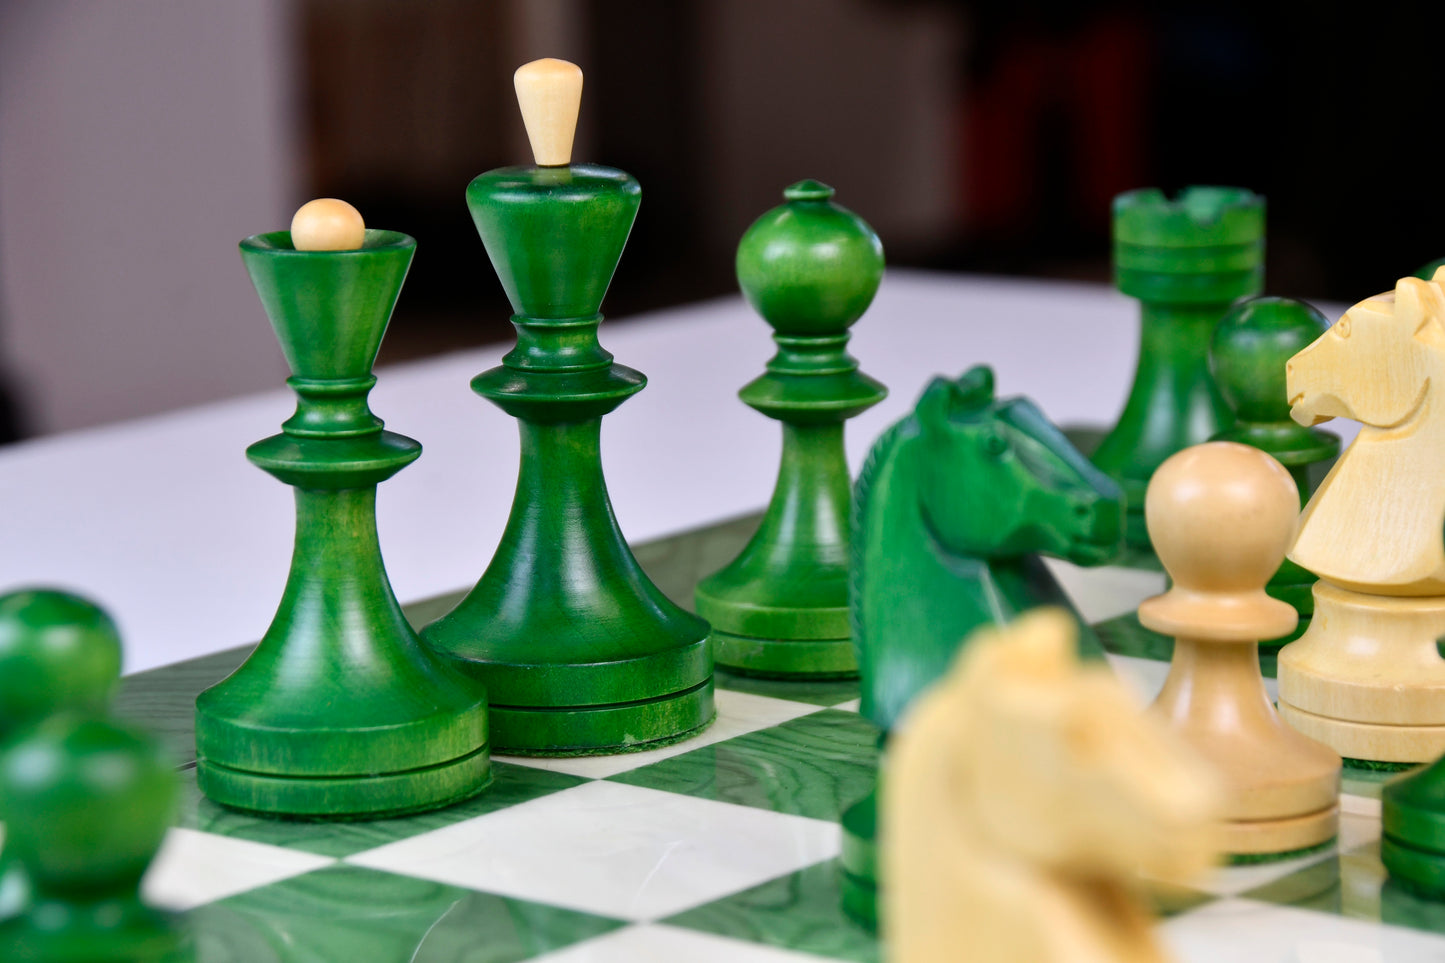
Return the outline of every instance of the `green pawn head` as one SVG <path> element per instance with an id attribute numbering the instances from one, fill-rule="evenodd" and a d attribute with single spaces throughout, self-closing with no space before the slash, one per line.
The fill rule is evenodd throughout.
<path id="1" fill-rule="evenodd" d="M 1328 327 L 1328 322 L 1318 310 L 1303 301 L 1278 297 L 1261 297 L 1240 302 L 1220 320 L 1213 336 L 1210 355 L 1212 373 L 1218 387 L 1241 423 L 1290 423 L 1286 381 L 1286 364 L 1290 358 L 1314 342 Z"/>
<path id="2" fill-rule="evenodd" d="M 21 730 L 61 710 L 95 714 L 104 712 L 119 681 L 121 666 L 121 645 L 116 625 L 100 607 L 82 597 L 56 590 L 34 589 L 0 595 L 0 743 L 10 739 Z"/>
<path id="3" fill-rule="evenodd" d="M 843 335 L 871 304 L 883 276 L 884 256 L 880 238 L 862 218 L 831 200 L 835 189 L 813 180 L 804 180 L 785 189 L 786 203 L 765 213 L 744 234 L 736 254 L 736 274 L 746 299 L 780 335 L 810 337 Z"/>
<path id="4" fill-rule="evenodd" d="M 6 847 L 20 859 L 38 898 L 94 901 L 113 897 L 124 902 L 135 900 L 140 882 L 173 820 L 179 788 L 176 772 L 157 742 L 126 727 L 102 719 L 75 714 L 62 714 L 50 717 L 13 745 L 0 759 L 0 784 L 5 786 L 4 813 L 7 829 Z"/>

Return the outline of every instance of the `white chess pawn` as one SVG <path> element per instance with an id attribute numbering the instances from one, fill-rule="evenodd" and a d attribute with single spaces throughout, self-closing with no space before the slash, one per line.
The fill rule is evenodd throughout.
<path id="1" fill-rule="evenodd" d="M 1295 537 L 1299 507 L 1297 488 L 1285 468 L 1261 450 L 1231 442 L 1214 442 L 1187 448 L 1162 463 L 1147 489 L 1145 512 L 1151 542 L 1172 580 L 1172 589 L 1141 604 L 1137 613 L 1143 626 L 1177 638 L 1166 684 L 1151 710 L 1163 717 L 1219 771 L 1225 786 L 1226 852 L 1243 856 L 1289 853 L 1323 843 L 1337 835 L 1340 755 L 1283 724 L 1270 700 L 1258 666 L 1258 639 L 1282 636 L 1294 628 L 1297 616 L 1291 605 L 1269 597 L 1263 589 Z"/>

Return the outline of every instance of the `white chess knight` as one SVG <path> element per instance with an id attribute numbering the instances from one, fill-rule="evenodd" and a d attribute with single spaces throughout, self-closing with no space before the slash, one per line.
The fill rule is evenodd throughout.
<path id="1" fill-rule="evenodd" d="M 1445 268 L 1431 282 L 1409 277 L 1399 281 L 1395 290 L 1360 302 L 1310 346 L 1294 356 L 1287 365 L 1287 390 L 1294 420 L 1308 427 L 1338 416 L 1362 422 L 1360 433 L 1318 489 L 1305 511 L 1291 559 L 1335 585 L 1374 595 L 1445 596 L 1445 412 L 1445 396 L 1437 396 L 1431 388 L 1445 384 Z"/>
<path id="2" fill-rule="evenodd" d="M 1007 627 L 976 632 L 948 675 L 918 700 L 891 742 L 882 787 L 882 927 L 889 963 L 1160 963 L 1166 959 L 1139 896 L 1139 870 L 1157 878 L 1184 881 L 1205 871 L 1217 857 L 1219 790 L 1214 774 L 1158 720 L 1146 714 L 1105 666 L 1083 666 L 1076 657 L 1075 623 L 1061 610 L 1042 609 L 1026 614 Z"/>
<path id="3" fill-rule="evenodd" d="M 1339 416 L 1361 421 L 1362 429 L 1307 505 L 1290 558 L 1319 576 L 1314 619 L 1306 634 L 1280 651 L 1280 713 L 1294 727 L 1350 758 L 1396 763 L 1425 762 L 1445 752 L 1445 665 L 1434 643 L 1445 631 L 1445 397 L 1436 389 L 1445 384 L 1445 270 L 1429 281 L 1404 277 L 1392 291 L 1357 303 L 1328 331 L 1287 363 L 1287 390 L 1294 420 L 1309 426 Z"/>

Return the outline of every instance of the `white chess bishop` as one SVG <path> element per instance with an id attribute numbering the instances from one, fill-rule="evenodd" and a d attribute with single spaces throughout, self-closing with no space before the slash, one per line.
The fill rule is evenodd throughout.
<path id="1" fill-rule="evenodd" d="M 1393 291 L 1357 303 L 1319 339 L 1288 361 L 1287 386 L 1294 421 L 1310 426 L 1337 416 L 1358 420 L 1363 427 L 1305 508 L 1291 559 L 1321 577 L 1314 589 L 1315 615 L 1309 631 L 1279 652 L 1279 711 L 1292 726 L 1352 759 L 1390 763 L 1430 761 L 1445 751 L 1445 665 L 1435 641 L 1445 634 L 1445 399 L 1436 389 L 1445 384 L 1445 268 L 1430 280 L 1402 278 Z"/>

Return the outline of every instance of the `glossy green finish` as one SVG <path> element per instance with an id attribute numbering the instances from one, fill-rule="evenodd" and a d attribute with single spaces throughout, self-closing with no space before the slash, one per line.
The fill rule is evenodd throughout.
<path id="1" fill-rule="evenodd" d="M 992 370 L 979 365 L 955 380 L 935 378 L 924 391 L 913 412 L 885 432 L 871 451 L 857 485 L 852 568 L 852 617 L 862 676 L 862 714 L 886 731 L 918 692 L 943 674 L 965 636 L 982 625 L 1001 623 L 1042 604 L 1073 606 L 1039 558 L 1040 553 L 1088 566 L 1109 562 L 1122 548 L 1124 503 L 1119 487 L 1086 460 L 1027 398 L 995 399 Z M 1103 653 L 1092 630 L 1081 622 L 1080 650 L 1095 657 Z"/>
<path id="2" fill-rule="evenodd" d="M 663 924 L 712 933 L 733 939 L 775 947 L 781 950 L 855 963 L 879 963 L 884 957 L 878 939 L 852 923 L 840 907 L 840 869 L 836 859 L 817 864 L 663 920 Z"/>
<path id="3" fill-rule="evenodd" d="M 0 746 L 5 744 L 25 729 L 60 711 L 73 711 L 97 714 L 106 711 L 120 679 L 122 650 L 117 628 L 109 616 L 93 602 L 66 592 L 48 589 L 27 589 L 0 596 Z"/>
<path id="4" fill-rule="evenodd" d="M 1155 188 L 1119 194 L 1114 203 L 1114 270 L 1117 287 L 1141 304 L 1141 344 L 1134 381 L 1120 419 L 1091 456 L 1095 464 L 1123 486 L 1128 502 L 1127 539 L 1130 546 L 1143 549 L 1149 545 L 1143 514 L 1145 489 L 1155 469 L 1174 452 L 1205 441 L 1230 425 L 1233 417 L 1210 376 L 1208 354 L 1214 327 L 1235 299 L 1260 293 L 1263 283 L 1264 199 L 1242 188 L 1189 187 L 1171 199 Z"/>
<path id="5" fill-rule="evenodd" d="M 372 364 L 415 249 L 413 239 L 393 232 L 368 231 L 365 247 L 355 251 L 297 252 L 284 231 L 242 241 L 242 256 L 292 367 L 299 408 L 279 434 L 250 446 L 246 455 L 255 464 L 296 489 L 296 538 L 290 575 L 274 621 L 253 653 L 226 679 L 201 693 L 195 702 L 199 785 L 214 801 L 257 813 L 318 818 L 364 818 L 429 809 L 481 792 L 490 779 L 485 692 L 422 646 L 395 599 L 382 560 L 375 522 L 376 485 L 419 457 L 419 444 L 386 430 L 367 404 Z"/>
<path id="6" fill-rule="evenodd" d="M 105 712 L 119 681 L 122 659 L 121 643 L 115 623 L 98 605 L 84 598 L 54 589 L 27 589 L 0 595 L 0 750 L 35 725 L 58 712 L 77 712 L 95 715 Z M 28 898 L 29 888 L 24 871 L 15 859 L 13 849 L 0 841 L 0 920 L 14 915 Z"/>
<path id="7" fill-rule="evenodd" d="M 1382 839 L 1381 854 L 1384 865 L 1394 879 L 1445 900 L 1445 759 L 1432 764 L 1400 775 L 1385 784 L 1382 791 Z"/>
<path id="8" fill-rule="evenodd" d="M 521 463 L 511 515 L 494 557 L 474 589 L 452 610 L 422 631 L 426 644 L 485 685 L 491 700 L 493 745 L 500 752 L 547 755 L 627 751 L 674 740 L 707 725 L 714 715 L 708 624 L 670 601 L 644 574 L 618 528 L 603 475 L 599 449 L 601 418 L 646 385 L 643 374 L 615 363 L 597 341 L 600 306 L 641 202 L 639 184 L 626 173 L 589 164 L 564 167 L 503 168 L 479 175 L 467 188 L 467 202 L 480 236 L 516 314 L 517 346 L 494 368 L 472 380 L 473 390 L 519 420 Z"/>
<path id="9" fill-rule="evenodd" d="M 850 677 L 858 671 L 849 629 L 847 580 L 851 483 L 844 450 L 844 422 L 887 397 L 885 387 L 860 372 L 846 349 L 849 328 L 869 306 L 881 280 L 884 263 L 879 237 L 862 219 L 832 201 L 833 189 L 815 181 L 804 181 L 785 189 L 786 203 L 764 214 L 747 230 L 737 250 L 737 278 L 748 301 L 773 328 L 778 349 L 764 374 L 739 391 L 743 402 L 784 426 L 780 473 L 769 507 L 751 541 L 731 563 L 702 582 L 696 590 L 696 610 L 713 625 L 717 663 L 734 671 L 783 678 Z"/>
<path id="10" fill-rule="evenodd" d="M 861 713 L 886 734 L 912 699 L 945 672 L 966 636 L 981 626 L 999 624 L 1041 604 L 1074 608 L 1039 556 L 1043 553 L 1082 565 L 1106 564 L 1123 549 L 1125 502 L 1119 486 L 1088 462 L 1028 398 L 996 399 L 992 370 L 978 365 L 956 380 L 936 378 L 926 388 L 912 413 L 889 429 L 873 447 L 857 484 L 851 573 L 853 633 L 862 674 Z M 850 833 L 850 827 L 873 826 L 872 793 L 844 816 L 844 864 L 852 915 L 867 924 L 866 885 L 873 876 L 872 840 Z M 1081 653 L 1098 658 L 1104 653 L 1093 630 L 1079 618 Z"/>
<path id="11" fill-rule="evenodd" d="M 703 747 L 610 777 L 611 781 L 828 821 L 839 821 L 845 807 L 872 786 L 878 753 L 876 729 L 854 712 L 825 708 L 763 730 Z"/>
<path id="12" fill-rule="evenodd" d="M 192 770 L 183 771 L 182 805 L 178 826 L 214 835 L 242 839 L 338 859 L 443 828 L 585 783 L 582 777 L 499 761 L 493 763 L 494 781 L 486 792 L 450 807 L 390 819 L 315 822 L 266 818 L 216 805 L 199 793 Z"/>
<path id="13" fill-rule="evenodd" d="M 25 871 L 31 890 L 21 913 L 0 926 L 0 959 L 84 963 L 173 960 L 183 952 L 184 935 L 169 917 L 147 907 L 140 898 L 140 881 L 159 848 L 174 815 L 178 786 L 176 773 L 157 741 L 124 727 L 89 715 L 65 713 L 47 719 L 7 750 L 0 760 L 6 839 Z"/>
<path id="14" fill-rule="evenodd" d="M 1338 437 L 1320 429 L 1301 427 L 1290 418 L 1284 368 L 1290 358 L 1318 338 L 1329 325 L 1321 313 L 1305 302 L 1288 298 L 1260 297 L 1238 303 L 1221 319 L 1215 330 L 1210 351 L 1210 368 L 1217 386 L 1234 414 L 1235 424 L 1212 438 L 1251 445 L 1268 453 L 1288 469 L 1298 488 L 1302 509 L 1313 493 L 1311 468 L 1336 457 L 1341 449 Z M 1267 586 L 1268 594 L 1291 604 L 1300 615 L 1300 624 L 1290 636 L 1260 643 L 1261 654 L 1278 650 L 1284 643 L 1303 634 L 1310 622 L 1314 607 L 1312 589 L 1317 577 L 1286 558 Z"/>
<path id="15" fill-rule="evenodd" d="M 203 963 L 495 963 L 517 963 L 620 928 L 622 921 L 356 866 L 336 865 L 254 891 L 245 892 L 198 911 L 193 920 L 194 928 L 209 935 L 202 957 Z"/>

